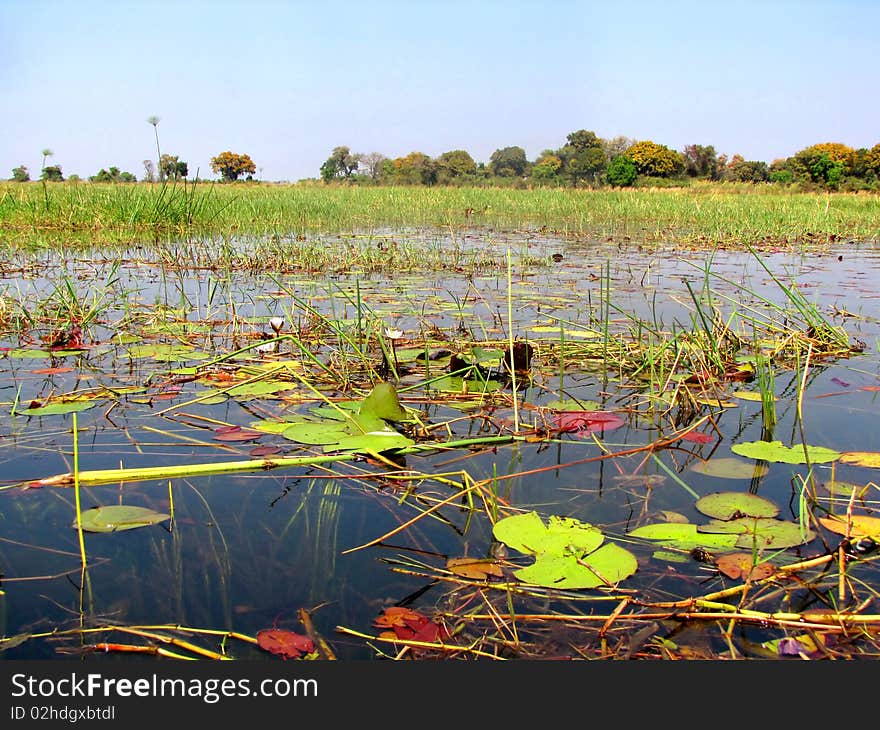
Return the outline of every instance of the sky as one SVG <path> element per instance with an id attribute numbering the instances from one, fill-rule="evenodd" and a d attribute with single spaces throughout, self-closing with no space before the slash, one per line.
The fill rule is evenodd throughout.
<path id="1" fill-rule="evenodd" d="M 433 156 L 463 148 L 478 162 L 487 162 L 495 149 L 520 145 L 532 161 L 543 151 L 563 146 L 570 132 L 586 128 L 605 138 L 649 139 L 679 151 L 689 144 L 711 145 L 720 153 L 771 162 L 818 142 L 839 142 L 858 148 L 880 143 L 880 0 L 685 2 L 538 0 L 247 0 L 0 0 L 0 178 L 12 177 L 12 168 L 25 164 L 37 180 L 46 147 L 54 153 L 45 162 L 85 178 L 113 165 L 142 178 L 145 159 L 157 160 L 157 148 L 188 163 L 190 175 L 214 180 L 210 158 L 226 150 L 251 156 L 261 180 L 290 181 L 318 177 L 321 165 L 337 145 L 393 158 L 417 151 Z"/>

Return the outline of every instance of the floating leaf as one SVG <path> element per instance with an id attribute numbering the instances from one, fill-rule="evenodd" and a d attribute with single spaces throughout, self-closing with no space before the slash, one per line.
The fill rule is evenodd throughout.
<path id="1" fill-rule="evenodd" d="M 732 457 L 716 457 L 704 462 L 696 462 L 690 469 L 701 474 L 722 478 L 737 479 L 750 479 L 766 475 L 770 468 L 763 464 L 755 464 Z"/>
<path id="2" fill-rule="evenodd" d="M 239 426 L 233 426 L 231 427 L 223 427 L 219 428 L 215 431 L 214 440 L 228 442 L 239 442 L 250 441 L 258 439 L 265 435 L 264 432 L 243 428 Z"/>
<path id="3" fill-rule="evenodd" d="M 770 563 L 766 562 L 755 564 L 750 553 L 741 553 L 731 553 L 718 557 L 715 562 L 720 572 L 732 579 L 737 580 L 745 576 L 752 581 L 765 579 L 775 574 L 775 569 Z"/>
<path id="4" fill-rule="evenodd" d="M 74 371 L 74 367 L 64 366 L 62 367 L 58 367 L 42 368 L 34 369 L 30 371 L 33 374 L 50 375 L 62 374 Z"/>
<path id="5" fill-rule="evenodd" d="M 257 381 L 233 386 L 226 391 L 226 394 L 231 397 L 241 397 L 269 395 L 292 389 L 295 385 L 288 381 L 270 380 L 261 380 Z"/>
<path id="6" fill-rule="evenodd" d="M 722 549 L 730 549 L 736 546 L 737 535 L 727 535 L 703 534 L 698 531 L 696 525 L 688 523 L 677 523 L 657 523 L 641 526 L 627 533 L 628 536 L 657 541 L 664 546 L 689 551 L 696 547 Z"/>
<path id="7" fill-rule="evenodd" d="M 689 431 L 681 436 L 682 440 L 703 444 L 713 442 L 716 438 L 714 436 L 698 431 Z"/>
<path id="8" fill-rule="evenodd" d="M 523 514 L 511 516 L 498 521 L 493 528 L 493 534 L 496 539 L 512 548 L 524 553 L 531 554 L 542 553 L 556 555 L 570 553 L 589 552 L 596 549 L 604 541 L 604 537 L 599 529 L 594 526 L 569 517 L 550 516 L 546 527 L 535 511 Z"/>
<path id="9" fill-rule="evenodd" d="M 35 359 L 49 358 L 56 354 L 47 350 L 29 349 L 23 348 L 11 349 L 6 353 L 10 358 L 28 359 L 26 358 Z"/>
<path id="10" fill-rule="evenodd" d="M 553 420 L 555 428 L 561 432 L 575 432 L 581 434 L 595 433 L 618 428 L 624 425 L 625 421 L 618 415 L 614 413 L 599 411 L 589 411 L 578 410 L 574 411 L 561 411 L 554 414 Z"/>
<path id="11" fill-rule="evenodd" d="M 809 461 L 813 463 L 823 463 L 835 461 L 841 456 L 840 452 L 824 447 L 797 445 L 793 447 L 785 447 L 781 441 L 755 441 L 732 445 L 731 450 L 738 455 L 758 460 L 794 464 L 803 464 Z"/>
<path id="12" fill-rule="evenodd" d="M 379 431 L 375 431 L 364 434 L 357 434 L 340 439 L 336 443 L 324 445 L 323 450 L 326 453 L 334 451 L 376 452 L 376 453 L 394 449 L 400 449 L 415 444 L 413 440 L 391 429 L 384 429 Z"/>
<path id="13" fill-rule="evenodd" d="M 659 519 L 665 522 L 672 523 L 687 524 L 689 521 L 685 515 L 677 512 L 666 510 L 661 510 L 656 513 L 656 515 Z"/>
<path id="14" fill-rule="evenodd" d="M 258 646 L 262 649 L 273 654 L 281 656 L 283 659 L 296 658 L 314 651 L 314 642 L 306 636 L 291 631 L 280 629 L 259 630 L 256 635 Z"/>
<path id="15" fill-rule="evenodd" d="M 880 452 L 874 452 L 857 451 L 853 452 L 845 452 L 840 455 L 840 463 L 854 465 L 871 468 L 880 468 Z"/>
<path id="16" fill-rule="evenodd" d="M 451 558 L 447 560 L 446 567 L 453 573 L 462 577 L 479 580 L 487 580 L 490 576 L 503 577 L 503 572 L 501 567 L 496 561 L 489 559 L 464 557 L 460 558 Z"/>
<path id="17" fill-rule="evenodd" d="M 400 403 L 397 391 L 391 383 L 381 382 L 375 385 L 371 391 L 362 402 L 359 408 L 359 413 L 363 415 L 371 415 L 387 421 L 403 421 L 410 420 L 410 416 Z"/>
<path id="18" fill-rule="evenodd" d="M 741 516 L 764 517 L 775 517 L 779 512 L 779 508 L 772 502 L 762 497 L 750 493 L 734 492 L 719 492 L 704 496 L 696 501 L 695 508 L 707 516 L 717 518 L 721 520 L 730 520 Z"/>
<path id="19" fill-rule="evenodd" d="M 796 523 L 770 518 L 743 517 L 728 521 L 713 520 L 698 528 L 700 532 L 732 534 L 738 535 L 736 542 L 736 547 L 747 549 L 763 549 L 768 548 L 781 549 L 806 544 L 815 538 L 815 532 Z"/>
<path id="20" fill-rule="evenodd" d="M 852 515 L 848 520 L 841 517 L 834 516 L 819 518 L 819 522 L 827 529 L 838 534 L 845 535 L 856 538 L 863 538 L 868 537 L 876 541 L 880 541 L 880 518 L 862 515 Z"/>
<path id="21" fill-rule="evenodd" d="M 859 497 L 869 487 L 844 481 L 836 480 L 829 480 L 821 483 L 821 487 L 831 495 L 843 495 L 847 497 L 851 496 L 855 492 Z"/>
<path id="22" fill-rule="evenodd" d="M 760 391 L 736 391 L 730 394 L 731 396 L 741 400 L 761 402 L 765 399 Z M 779 399 L 772 396 L 771 400 L 775 401 Z"/>
<path id="23" fill-rule="evenodd" d="M 74 400 L 72 401 L 64 401 L 52 402 L 45 405 L 14 411 L 15 415 L 39 416 L 58 415 L 62 415 L 74 412 L 79 412 L 87 410 L 93 407 L 98 403 L 94 400 Z"/>
<path id="24" fill-rule="evenodd" d="M 514 572 L 515 578 L 530 584 L 552 588 L 576 590 L 594 588 L 602 586 L 611 586 L 635 573 L 638 567 L 637 560 L 631 552 L 613 543 L 608 543 L 584 556 L 543 553 L 536 556 L 535 563 Z"/>
<path id="25" fill-rule="evenodd" d="M 112 505 L 93 508 L 81 513 L 83 531 L 92 532 L 117 532 L 152 525 L 170 519 L 170 515 L 142 507 L 123 505 Z M 72 526 L 75 530 L 78 526 L 76 518 Z"/>

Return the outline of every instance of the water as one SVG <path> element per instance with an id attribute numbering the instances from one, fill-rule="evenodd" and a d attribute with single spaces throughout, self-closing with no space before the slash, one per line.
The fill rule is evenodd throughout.
<path id="1" fill-rule="evenodd" d="M 249 642 L 202 632 L 227 631 L 250 635 L 271 627 L 302 631 L 297 611 L 306 609 L 339 658 L 373 658 L 379 645 L 392 656 L 400 649 L 339 631 L 338 627 L 375 636 L 374 619 L 388 606 L 401 603 L 444 620 L 462 645 L 473 641 L 485 652 L 513 656 L 594 656 L 661 651 L 659 635 L 708 657 L 727 649 L 717 625 L 707 622 L 690 631 L 662 619 L 619 620 L 603 642 L 596 633 L 623 597 L 651 605 L 710 593 L 729 584 L 707 563 L 657 559 L 652 546 L 626 538 L 627 532 L 670 511 L 702 524 L 693 496 L 731 490 L 756 492 L 780 507 L 780 520 L 802 520 L 804 484 L 835 479 L 868 487 L 853 506 L 858 514 L 877 515 L 876 470 L 837 461 L 813 466 L 770 462 L 766 476 L 730 479 L 693 472 L 694 463 L 733 456 L 730 446 L 764 437 L 760 402 L 734 399 L 699 430 L 714 436 L 707 444 L 680 442 L 654 453 L 642 447 L 675 430 L 670 405 L 647 397 L 648 382 L 588 354 L 584 339 L 569 333 L 563 372 L 555 358 L 560 336 L 532 328 L 562 320 L 570 331 L 592 330 L 633 344 L 700 326 L 692 295 L 706 302 L 707 283 L 718 311 L 735 328 L 751 317 L 762 334 L 787 318 L 784 287 L 796 283 L 810 305 L 866 348 L 861 355 L 813 359 L 774 367 L 777 423 L 771 436 L 787 445 L 806 443 L 846 452 L 875 450 L 878 401 L 878 250 L 858 243 L 817 251 L 762 251 L 762 258 L 777 282 L 750 253 L 685 251 L 493 234 L 488 243 L 475 232 L 462 243 L 515 249 L 510 286 L 503 255 L 497 272 L 445 272 L 423 275 L 257 275 L 240 272 L 164 271 L 149 259 L 124 257 L 118 268 L 96 257 L 23 268 L 2 281 L 4 301 L 22 303 L 32 322 L 17 332 L 7 316 L 6 356 L 0 362 L 6 413 L 2 434 L 4 472 L 0 503 L 0 635 L 32 637 L 2 653 L 6 659 L 73 656 L 99 641 L 146 645 L 150 638 L 118 631 L 84 632 L 82 628 L 172 625 L 196 631 L 167 632 L 239 658 L 268 656 Z M 80 470 L 251 460 L 256 446 L 277 446 L 285 457 L 322 452 L 269 433 L 252 442 L 218 442 L 215 429 L 305 411 L 317 402 L 307 380 L 329 397 L 351 396 L 369 373 L 346 339 L 360 331 L 372 339 L 371 367 L 382 361 L 377 342 L 382 326 L 403 330 L 402 349 L 430 338 L 429 349 L 504 346 L 511 307 L 515 335 L 536 345 L 531 382 L 521 382 L 516 413 L 507 386 L 477 410 L 461 397 L 423 389 L 424 367 L 405 356 L 400 398 L 418 409 L 436 441 L 510 435 L 516 424 L 535 437 L 491 447 L 430 452 L 405 457 L 406 478 L 393 474 L 393 466 L 356 457 L 324 465 L 107 484 L 82 489 L 82 508 L 126 503 L 174 513 L 174 521 L 110 534 L 85 533 L 89 568 L 82 582 L 73 488 L 22 488 L 23 483 L 72 470 L 72 414 L 27 416 L 27 404 L 64 393 L 95 397 L 95 406 L 77 414 Z M 571 517 L 596 525 L 638 557 L 639 570 L 612 590 L 510 593 L 520 613 L 566 616 L 567 620 L 522 621 L 517 649 L 508 629 L 479 616 L 508 609 L 508 591 L 459 581 L 445 570 L 447 557 L 494 555 L 489 506 L 458 499 L 432 510 L 463 485 L 494 477 L 501 506 Z M 262 359 L 300 361 L 286 393 L 193 402 L 246 366 L 259 365 L 254 352 L 216 364 L 214 386 L 196 378 L 193 369 L 207 360 L 131 356 L 132 348 L 154 342 L 191 346 L 210 360 L 251 344 L 276 314 L 309 345 L 310 355 L 284 342 L 282 354 Z M 553 417 L 543 406 L 561 398 L 572 398 L 623 414 L 624 426 L 595 435 L 532 432 Z M 67 278 L 83 311 L 96 310 L 82 353 L 33 355 L 73 303 L 59 286 Z M 813 592 L 781 585 L 788 598 L 765 596 L 752 607 L 769 612 L 820 607 L 837 586 L 812 573 Z M 848 603 L 868 597 L 877 587 L 877 572 L 868 558 L 852 567 Z M 816 539 L 773 556 L 779 565 L 820 555 L 840 537 L 823 532 Z M 742 652 L 785 633 L 785 629 L 743 623 L 736 639 Z M 846 500 L 822 494 L 821 508 L 845 512 Z M 727 383 L 724 391 L 756 390 L 755 383 Z M 796 394 L 806 384 L 799 422 Z M 393 532 L 381 545 L 355 549 Z M 601 459 L 603 452 L 631 454 Z"/>

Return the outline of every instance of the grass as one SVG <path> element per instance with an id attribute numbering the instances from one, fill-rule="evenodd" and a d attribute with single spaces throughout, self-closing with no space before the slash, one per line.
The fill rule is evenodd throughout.
<path id="1" fill-rule="evenodd" d="M 744 187 L 718 184 L 696 184 L 686 188 L 615 190 L 538 189 L 529 190 L 453 187 L 386 187 L 326 186 L 318 184 L 224 184 L 185 181 L 181 183 L 143 184 L 60 183 L 49 185 L 46 193 L 38 183 L 0 183 L 0 233 L 8 243 L 38 247 L 79 240 L 83 246 L 196 236 L 232 237 L 247 234 L 264 237 L 375 230 L 387 227 L 446 228 L 453 234 L 468 227 L 487 226 L 504 229 L 531 229 L 566 236 L 708 245 L 825 243 L 843 239 L 874 241 L 880 230 L 880 196 L 874 194 L 796 193 L 769 186 Z"/>

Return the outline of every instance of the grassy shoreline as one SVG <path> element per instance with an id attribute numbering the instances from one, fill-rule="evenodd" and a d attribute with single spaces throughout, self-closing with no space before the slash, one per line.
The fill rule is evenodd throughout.
<path id="1" fill-rule="evenodd" d="M 195 236 L 285 236 L 312 232 L 337 233 L 386 228 L 478 228 L 545 230 L 557 236 L 701 245 L 735 245 L 745 243 L 826 243 L 841 240 L 880 241 L 880 194 L 786 192 L 777 188 L 698 183 L 686 188 L 606 190 L 349 186 L 191 183 L 161 184 L 105 184 L 81 183 L 0 183 L 0 235 L 5 244 L 23 246 L 120 243 Z"/>

